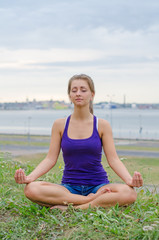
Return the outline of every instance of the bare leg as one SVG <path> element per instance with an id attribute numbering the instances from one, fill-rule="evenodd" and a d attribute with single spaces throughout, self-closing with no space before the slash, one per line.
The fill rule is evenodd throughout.
<path id="1" fill-rule="evenodd" d="M 105 193 L 110 193 L 111 192 L 110 188 L 106 187 L 108 186 L 102 186 L 104 187 L 99 189 L 101 190 L 97 191 L 97 193 L 93 194 L 95 193 L 91 193 L 87 196 L 88 200 L 90 198 L 91 199 L 92 197 L 92 200 L 89 200 L 89 202 L 97 198 L 101 195 Z M 50 208 L 53 209 L 57 208 L 61 210 L 65 210 L 69 207 L 68 206 L 60 205 L 55 205 L 52 207 Z"/>
<path id="2" fill-rule="evenodd" d="M 103 207 L 105 208 L 116 205 L 117 203 L 121 206 L 123 205 L 127 205 L 132 203 L 136 200 L 137 196 L 135 190 L 127 185 L 123 184 L 108 184 L 107 187 L 110 188 L 111 192 L 109 194 L 105 194 L 105 193 L 99 196 L 93 200 L 87 203 L 76 206 L 76 208 L 85 209 L 89 208 L 89 206 L 92 207 Z M 98 191 L 102 190 L 103 187 L 101 187 Z"/>
<path id="3" fill-rule="evenodd" d="M 69 205 L 67 204 L 79 205 L 84 204 L 91 201 L 97 197 L 105 192 L 104 187 L 103 190 L 102 190 L 95 194 L 93 194 L 86 196 L 79 195 L 70 193 L 71 192 L 64 187 L 60 185 L 50 183 L 46 182 L 41 182 L 36 181 L 38 182 L 34 182 L 27 184 L 24 191 L 27 198 L 34 202 L 38 203 L 39 205 L 46 206 L 50 207 L 56 205 Z"/>

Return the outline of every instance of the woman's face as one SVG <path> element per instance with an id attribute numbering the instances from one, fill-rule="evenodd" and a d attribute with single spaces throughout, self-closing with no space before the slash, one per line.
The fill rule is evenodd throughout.
<path id="1" fill-rule="evenodd" d="M 70 94 L 69 95 L 70 99 L 74 105 L 80 106 L 84 105 L 89 104 L 89 103 L 92 99 L 93 101 L 94 93 L 92 93 L 88 84 L 85 80 L 79 79 L 75 80 L 73 80 L 71 86 Z"/>

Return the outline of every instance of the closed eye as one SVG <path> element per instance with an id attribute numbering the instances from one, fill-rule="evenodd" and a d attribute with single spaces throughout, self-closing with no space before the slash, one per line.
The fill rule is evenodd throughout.
<path id="1" fill-rule="evenodd" d="M 82 92 L 86 92 L 87 90 L 87 89 L 82 87 L 81 90 Z"/>
<path id="2" fill-rule="evenodd" d="M 88 90 L 86 88 L 82 87 L 79 89 L 83 92 L 86 92 Z M 73 88 L 71 91 L 74 93 L 78 91 L 78 89 L 77 88 Z"/>

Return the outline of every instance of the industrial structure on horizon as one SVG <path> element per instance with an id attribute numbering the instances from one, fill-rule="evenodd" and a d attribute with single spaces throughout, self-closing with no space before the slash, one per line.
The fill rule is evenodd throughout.
<path id="1" fill-rule="evenodd" d="M 31 110 L 54 109 L 56 110 L 69 109 L 73 107 L 70 103 L 66 103 L 65 101 L 61 101 L 55 100 L 57 101 L 51 100 L 41 101 L 37 101 L 34 99 L 33 101 L 29 101 L 27 98 L 25 102 L 10 102 L 0 103 L 0 110 Z M 129 108 L 148 109 L 159 109 L 159 102 L 158 104 L 146 103 L 126 103 L 125 97 L 123 103 L 118 103 L 110 101 L 111 102 L 103 102 L 95 103 L 94 106 L 95 109 L 110 109 L 125 108 Z"/>

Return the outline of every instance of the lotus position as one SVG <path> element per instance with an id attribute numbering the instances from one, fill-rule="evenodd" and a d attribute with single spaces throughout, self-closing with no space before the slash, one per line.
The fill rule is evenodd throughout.
<path id="1" fill-rule="evenodd" d="M 133 187 L 139 187 L 143 185 L 142 175 L 138 172 L 134 172 L 134 176 L 131 176 L 126 168 L 119 158 L 116 152 L 112 134 L 112 130 L 110 125 L 105 119 L 99 119 L 93 115 L 93 104 L 92 104 L 95 93 L 94 84 L 91 78 L 86 75 L 82 74 L 73 76 L 69 81 L 68 88 L 68 94 L 71 101 L 74 105 L 74 110 L 72 114 L 65 119 L 59 119 L 54 122 L 52 129 L 50 147 L 48 153 L 43 161 L 27 176 L 22 169 L 18 169 L 15 174 L 15 181 L 20 184 L 26 184 L 24 191 L 27 198 L 40 205 L 54 208 L 65 209 L 71 203 L 75 208 L 86 209 L 90 207 L 102 207 L 106 208 L 117 204 L 122 205 L 132 204 L 137 199 L 137 194 Z M 36 181 L 36 180 L 53 168 L 57 161 L 61 148 L 65 165 L 61 184 L 55 184 L 50 182 Z M 110 183 L 106 172 L 103 167 L 101 162 L 102 152 L 102 147 L 109 165 L 113 170 L 126 184 L 122 184 Z"/>

